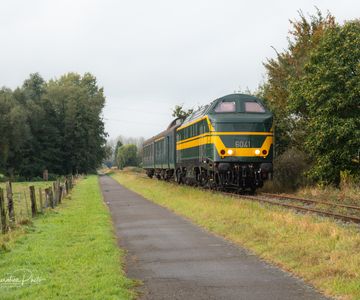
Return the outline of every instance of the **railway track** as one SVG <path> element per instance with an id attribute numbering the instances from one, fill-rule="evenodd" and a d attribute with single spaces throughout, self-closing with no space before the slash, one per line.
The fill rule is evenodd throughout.
<path id="1" fill-rule="evenodd" d="M 324 216 L 331 217 L 347 222 L 350 222 L 360 224 L 360 217 L 334 212 L 327 210 L 320 209 L 313 207 L 304 206 L 294 203 L 304 203 L 309 205 L 317 206 L 315 205 L 328 206 L 337 209 L 339 208 L 354 211 L 360 211 L 360 207 L 351 205 L 340 204 L 327 201 L 323 201 L 310 199 L 299 198 L 291 196 L 285 196 L 267 193 L 262 193 L 256 196 L 242 195 L 231 193 L 224 193 L 224 194 L 259 202 L 265 203 L 273 205 L 280 206 L 296 210 L 296 211 L 309 212 Z"/>
<path id="2" fill-rule="evenodd" d="M 352 215 L 348 215 L 336 212 L 328 211 L 325 210 L 307 206 L 303 206 L 293 203 L 302 203 L 315 206 L 317 205 L 326 206 L 337 209 L 344 209 L 352 211 L 357 211 L 360 216 L 360 213 L 360 206 L 349 205 L 320 200 L 307 199 L 268 193 L 262 193 L 256 196 L 244 195 L 236 193 L 226 192 L 219 192 L 232 197 L 241 198 L 268 204 L 278 206 L 284 207 L 298 211 L 304 212 L 308 212 L 323 216 L 330 217 L 347 222 L 355 223 L 360 224 L 360 217 Z M 171 184 L 178 184 L 174 181 L 167 181 Z M 200 189 L 209 190 L 206 188 L 202 188 Z"/>

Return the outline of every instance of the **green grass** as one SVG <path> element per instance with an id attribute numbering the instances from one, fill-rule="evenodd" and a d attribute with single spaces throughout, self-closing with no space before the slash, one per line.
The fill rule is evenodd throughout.
<path id="1" fill-rule="evenodd" d="M 109 212 L 102 200 L 96 175 L 92 176 L 79 182 L 73 190 L 71 199 L 65 199 L 63 203 L 55 209 L 35 219 L 31 226 L 24 226 L 26 233 L 15 239 L 8 245 L 7 249 L 0 252 L 0 299 L 131 299 L 136 296 L 132 289 L 134 282 L 126 278 L 122 269 L 124 256 L 124 252 L 117 247 Z M 11 276 L 19 278 L 25 275 L 28 279 L 31 272 L 34 282 L 27 281 L 23 286 L 16 286 L 10 287 L 1 282 Z"/>
<path id="2" fill-rule="evenodd" d="M 210 231 L 249 249 L 265 259 L 301 277 L 329 296 L 335 296 L 345 299 L 360 299 L 360 237 L 359 228 L 354 225 L 343 225 L 332 220 L 312 215 L 298 214 L 288 210 L 222 195 L 212 191 L 205 191 L 185 186 L 181 186 L 146 178 L 142 175 L 126 172 L 119 172 L 112 175 L 119 182 L 130 189 L 142 195 L 146 198 L 187 218 Z"/>

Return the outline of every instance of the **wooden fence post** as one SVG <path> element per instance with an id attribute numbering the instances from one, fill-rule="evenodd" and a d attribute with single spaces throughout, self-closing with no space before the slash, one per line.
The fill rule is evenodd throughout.
<path id="1" fill-rule="evenodd" d="M 59 196 L 58 201 L 59 199 L 59 204 L 61 204 L 62 199 L 63 187 L 59 185 Z"/>
<path id="2" fill-rule="evenodd" d="M 6 184 L 7 197 L 8 203 L 8 209 L 9 219 L 13 225 L 14 223 L 15 225 L 15 220 L 14 203 L 13 198 L 12 185 L 10 181 Z"/>
<path id="3" fill-rule="evenodd" d="M 69 193 L 69 185 L 67 177 L 65 181 L 65 185 L 66 195 L 70 194 Z"/>
<path id="4" fill-rule="evenodd" d="M 54 202 L 53 191 L 50 187 L 49 192 L 49 200 L 51 208 L 54 208 L 55 207 Z"/>
<path id="5" fill-rule="evenodd" d="M 68 176 L 69 184 L 70 191 L 73 187 L 73 179 L 72 181 L 73 178 L 72 175 Z"/>
<path id="6" fill-rule="evenodd" d="M 49 207 L 49 201 L 50 203 L 49 198 L 49 188 L 45 188 L 44 193 L 45 191 L 45 206 L 46 208 Z"/>
<path id="7" fill-rule="evenodd" d="M 8 229 L 6 219 L 5 204 L 4 193 L 3 189 L 0 188 L 0 209 L 1 227 L 2 233 L 5 234 Z"/>
<path id="8" fill-rule="evenodd" d="M 61 202 L 61 194 L 60 183 L 60 179 L 57 179 L 56 184 L 56 200 L 57 204 L 60 204 Z"/>
<path id="9" fill-rule="evenodd" d="M 39 188 L 39 194 L 40 208 L 41 213 L 43 213 L 43 203 L 42 190 L 43 189 Z"/>
<path id="10" fill-rule="evenodd" d="M 43 179 L 44 181 L 48 181 L 48 171 L 46 168 L 43 172 Z"/>
<path id="11" fill-rule="evenodd" d="M 57 191 L 56 184 L 57 182 L 55 182 L 57 181 L 53 182 L 52 190 L 53 192 L 53 200 L 54 206 L 57 206 L 56 197 L 56 189 Z"/>
<path id="12" fill-rule="evenodd" d="M 36 199 L 35 192 L 35 187 L 33 186 L 31 186 L 29 187 L 30 191 L 31 208 L 32 213 L 32 217 L 35 217 L 37 213 Z"/>

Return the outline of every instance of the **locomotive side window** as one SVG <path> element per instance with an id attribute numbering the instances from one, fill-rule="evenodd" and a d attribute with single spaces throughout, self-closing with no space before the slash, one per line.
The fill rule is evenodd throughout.
<path id="1" fill-rule="evenodd" d="M 256 102 L 245 102 L 245 112 L 249 112 L 264 113 L 265 111 L 265 109 L 260 103 Z"/>
<path id="2" fill-rule="evenodd" d="M 232 102 L 222 102 L 218 103 L 214 110 L 214 111 L 218 113 L 231 112 L 236 112 L 236 105 L 235 101 L 230 101 Z"/>

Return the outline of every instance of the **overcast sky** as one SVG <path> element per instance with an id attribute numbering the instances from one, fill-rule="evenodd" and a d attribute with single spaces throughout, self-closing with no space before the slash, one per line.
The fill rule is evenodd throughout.
<path id="1" fill-rule="evenodd" d="M 254 89 L 263 81 L 265 73 L 262 63 L 275 55 L 272 46 L 279 50 L 286 48 L 289 28 L 289 19 L 297 18 L 299 8 L 305 13 L 315 13 L 315 6 L 325 13 L 328 9 L 340 23 L 360 16 L 360 0 L 298 1 L 274 1 L 188 0 L 114 1 L 106 0 L 38 1 L 0 0 L 0 86 L 18 87 L 30 73 L 38 72 L 47 80 L 71 71 L 81 73 L 90 72 L 97 77 L 99 85 L 104 88 L 107 100 L 104 115 L 107 131 L 112 139 L 119 135 L 148 138 L 163 130 L 171 120 L 171 109 L 177 104 L 183 104 L 187 107 L 195 107 L 237 90 Z"/>

